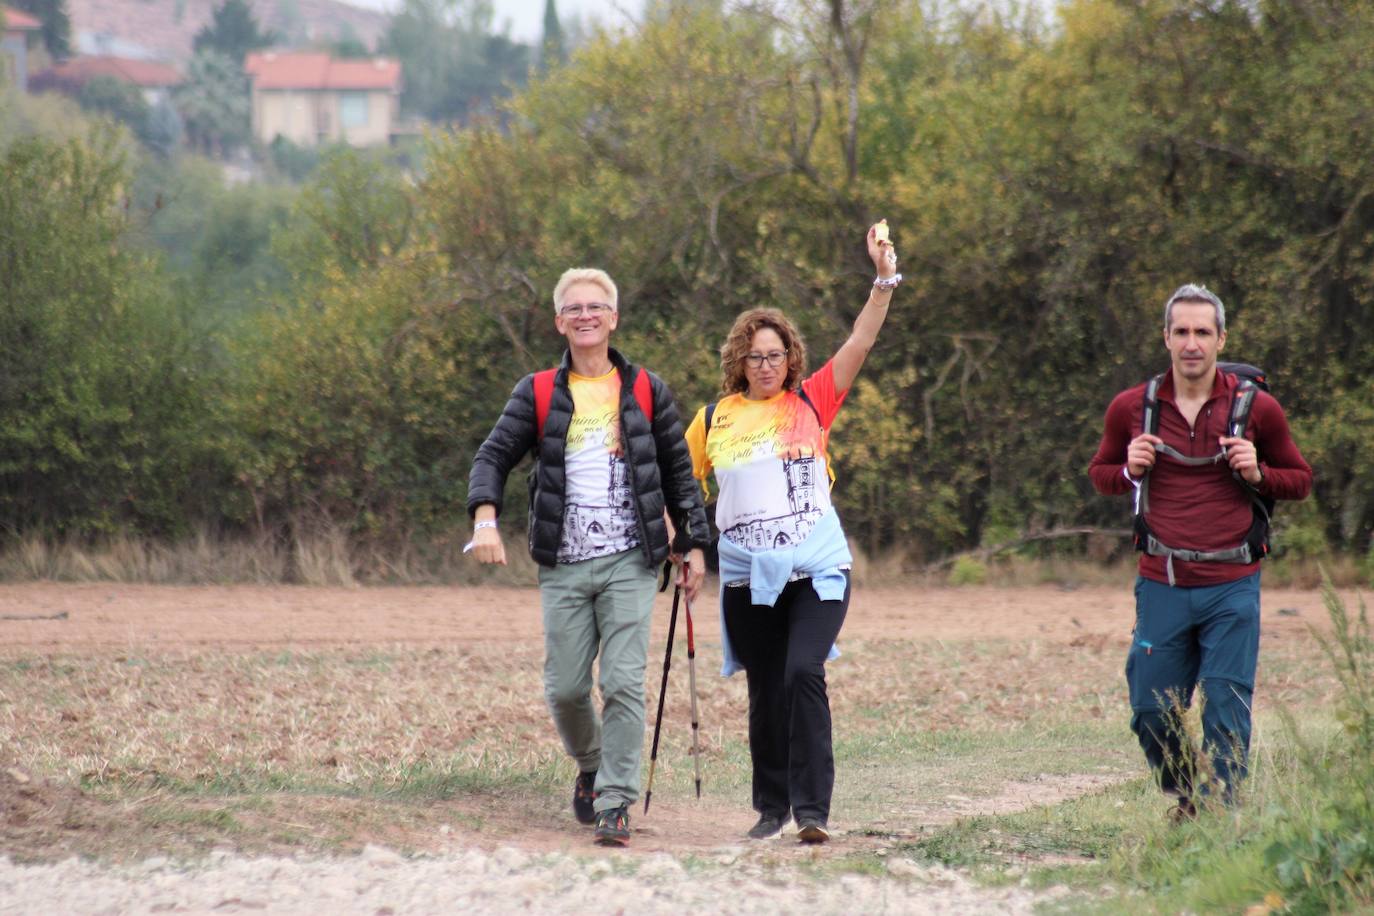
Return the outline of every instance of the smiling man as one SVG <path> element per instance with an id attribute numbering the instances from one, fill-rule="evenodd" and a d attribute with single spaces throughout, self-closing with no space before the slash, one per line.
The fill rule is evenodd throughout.
<path id="1" fill-rule="evenodd" d="M 472 464 L 467 505 L 474 520 L 473 554 L 483 564 L 506 564 L 498 523 L 507 476 L 526 454 L 533 452 L 536 463 L 530 491 L 529 550 L 538 564 L 546 648 L 544 694 L 564 747 L 580 767 L 573 793 L 573 811 L 580 823 L 594 824 L 597 843 L 624 846 L 630 839 L 628 807 L 638 798 L 645 715 L 644 675 L 657 570 L 672 552 L 686 555 L 681 584 L 691 602 L 705 575 L 704 550 L 711 538 L 674 398 L 660 378 L 630 363 L 608 343 L 619 322 L 617 287 L 603 270 L 578 268 L 565 271 L 553 293 L 556 326 L 568 343 L 560 367 L 522 378 Z M 593 665 L 599 654 L 600 716 L 591 699 Z M 665 511 L 678 534 L 670 546 Z"/>
<path id="2" fill-rule="evenodd" d="M 1176 820 L 1195 816 L 1198 802 L 1208 796 L 1229 804 L 1246 772 L 1260 629 L 1260 562 L 1267 545 L 1268 509 L 1276 499 L 1303 499 L 1311 489 L 1312 472 L 1291 437 L 1284 410 L 1267 392 L 1257 389 L 1243 429 L 1229 430 L 1233 400 L 1244 383 L 1237 375 L 1219 370 L 1217 360 L 1226 343 L 1225 311 L 1221 300 L 1205 287 L 1188 284 L 1175 291 L 1165 304 L 1163 336 L 1172 367 L 1154 383 L 1143 383 L 1117 395 L 1106 412 L 1104 436 L 1088 470 L 1096 490 L 1108 496 L 1134 492 L 1139 507 L 1137 546 L 1142 550 L 1136 583 L 1136 626 L 1126 665 L 1134 731 L 1164 791 L 1179 798 L 1171 814 Z M 1178 719 L 1201 687 L 1203 743 L 1211 768 L 1201 769 Z M 1147 403 L 1156 411 L 1157 429 L 1145 420 Z"/>

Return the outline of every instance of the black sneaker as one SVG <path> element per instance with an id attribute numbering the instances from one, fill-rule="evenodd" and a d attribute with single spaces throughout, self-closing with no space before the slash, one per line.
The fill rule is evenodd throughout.
<path id="1" fill-rule="evenodd" d="M 798 824 L 798 837 L 801 842 L 811 844 L 820 844 L 828 842 L 830 835 L 824 822 L 817 818 L 802 818 Z"/>
<path id="2" fill-rule="evenodd" d="M 607 809 L 597 813 L 595 819 L 595 837 L 598 844 L 606 846 L 627 846 L 630 838 L 629 816 L 627 806 L 623 805 L 616 808 Z"/>
<path id="3" fill-rule="evenodd" d="M 597 795 L 594 788 L 597 771 L 579 773 L 575 783 L 572 804 L 574 815 L 580 824 L 590 825 L 596 822 L 596 816 L 593 805 Z"/>
<path id="4" fill-rule="evenodd" d="M 748 832 L 748 838 L 756 840 L 767 840 L 777 838 L 790 821 L 790 815 L 786 814 L 778 815 L 764 812 L 760 817 L 758 821 Z"/>

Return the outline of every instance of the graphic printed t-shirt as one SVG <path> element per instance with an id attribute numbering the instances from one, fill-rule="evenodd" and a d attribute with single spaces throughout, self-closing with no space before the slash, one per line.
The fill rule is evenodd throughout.
<path id="1" fill-rule="evenodd" d="M 619 408 L 621 381 L 617 370 L 592 379 L 569 372 L 568 382 L 574 405 L 566 440 L 565 461 L 566 484 L 563 531 L 557 559 L 561 563 L 571 563 L 622 552 L 640 545 L 634 501 L 620 435 Z"/>
<path id="2" fill-rule="evenodd" d="M 708 435 L 705 426 L 705 408 L 700 409 L 686 433 L 697 479 L 704 481 L 714 471 L 719 489 L 715 521 L 723 537 L 745 550 L 760 551 L 791 547 L 801 543 L 831 506 L 826 446 L 829 430 L 848 391 L 836 392 L 832 364 L 828 362 L 801 384 L 815 410 L 793 390 L 762 401 L 749 400 L 742 394 L 729 395 L 717 403 Z"/>

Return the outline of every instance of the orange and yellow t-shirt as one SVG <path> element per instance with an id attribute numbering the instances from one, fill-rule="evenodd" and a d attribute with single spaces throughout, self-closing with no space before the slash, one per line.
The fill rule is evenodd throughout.
<path id="1" fill-rule="evenodd" d="M 829 430 L 848 391 L 836 392 L 832 365 L 830 361 L 801 384 L 811 405 L 793 390 L 765 400 L 750 400 L 742 394 L 729 395 L 717 403 L 708 434 L 705 427 L 705 408 L 700 409 L 686 432 L 696 478 L 704 482 L 713 472 L 719 488 L 715 521 L 723 537 L 745 550 L 760 551 L 794 546 L 804 540 L 818 521 L 831 507 L 826 446 Z"/>
<path id="2" fill-rule="evenodd" d="M 613 371 L 593 379 L 569 372 L 568 381 L 574 407 L 567 434 L 565 450 L 565 492 L 563 532 L 557 558 L 559 563 L 570 563 L 618 553 L 640 546 L 640 539 L 633 495 L 620 434 L 619 407 L 621 381 L 618 371 Z"/>

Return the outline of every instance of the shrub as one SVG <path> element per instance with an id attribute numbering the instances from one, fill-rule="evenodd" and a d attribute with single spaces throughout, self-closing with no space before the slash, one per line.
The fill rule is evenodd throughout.
<path id="1" fill-rule="evenodd" d="M 985 584 L 987 580 L 988 570 L 985 563 L 972 557 L 960 557 L 954 562 L 949 577 L 949 583 L 954 586 L 975 585 Z"/>
<path id="2" fill-rule="evenodd" d="M 1317 634 L 1342 686 L 1335 716 L 1341 727 L 1334 746 L 1322 754 L 1302 746 L 1303 763 L 1320 795 L 1321 803 L 1314 821 L 1295 821 L 1284 835 L 1269 846 L 1264 857 L 1286 895 L 1287 911 L 1302 913 L 1334 912 L 1374 905 L 1374 765 L 1374 646 L 1363 601 L 1358 618 L 1352 621 L 1328 580 L 1324 589 L 1325 602 L 1334 626 L 1331 638 Z"/>

